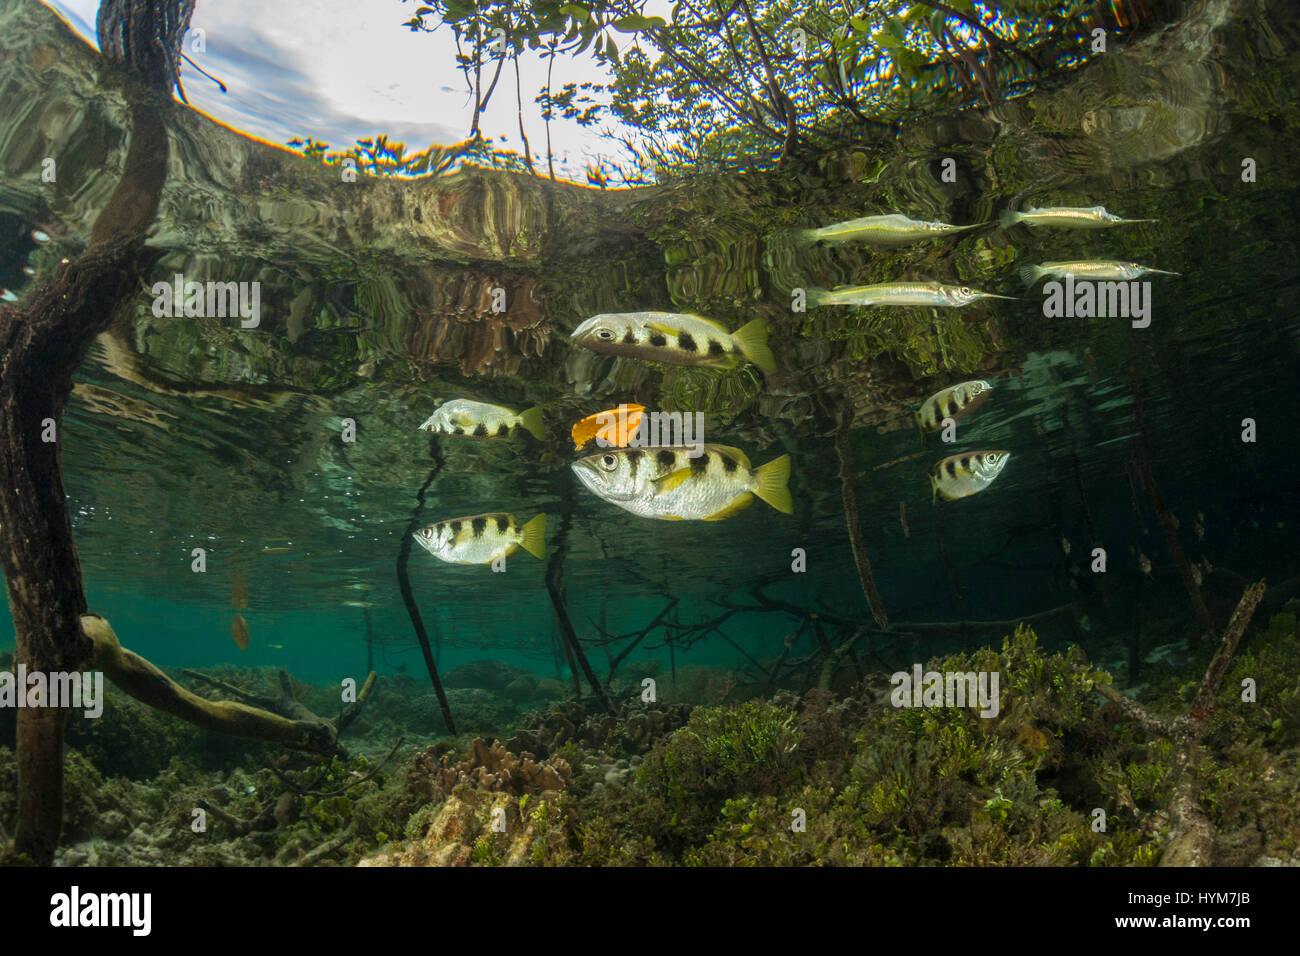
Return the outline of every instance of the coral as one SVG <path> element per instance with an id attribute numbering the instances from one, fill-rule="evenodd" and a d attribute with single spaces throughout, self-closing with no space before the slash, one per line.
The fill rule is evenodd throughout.
<path id="1" fill-rule="evenodd" d="M 572 779 L 572 770 L 564 758 L 552 757 L 538 763 L 528 751 L 517 756 L 509 751 L 497 740 L 490 747 L 481 737 L 472 740 L 469 758 L 454 762 L 452 756 L 442 756 L 440 760 L 431 752 L 417 753 L 408 780 L 410 791 L 432 799 L 437 798 L 462 785 L 478 790 L 517 796 L 565 789 Z"/>

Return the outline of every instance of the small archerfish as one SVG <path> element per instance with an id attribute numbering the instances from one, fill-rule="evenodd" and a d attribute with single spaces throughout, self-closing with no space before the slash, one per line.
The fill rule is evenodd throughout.
<path id="1" fill-rule="evenodd" d="M 941 497 L 945 500 L 953 500 L 967 497 L 987 488 L 1001 473 L 1010 457 L 1010 452 L 1002 450 L 967 452 L 947 457 L 934 465 L 930 474 L 933 500 Z"/>
<path id="2" fill-rule="evenodd" d="M 1153 219 L 1125 219 L 1110 213 L 1102 206 L 1087 207 L 1054 207 L 1042 208 L 1030 207 L 1022 211 L 1006 210 L 1001 213 L 1000 222 L 1003 228 L 1009 228 L 1019 223 L 1035 227 L 1044 226 L 1066 228 L 1093 229 L 1107 228 L 1127 224 L 1158 221 Z"/>
<path id="3" fill-rule="evenodd" d="M 980 292 L 971 288 L 946 285 L 936 282 L 892 282 L 865 286 L 841 287 L 832 290 L 808 289 L 809 305 L 896 306 L 947 307 L 962 307 L 983 299 L 1012 299 L 1012 297 Z"/>
<path id="4" fill-rule="evenodd" d="M 949 418 L 956 420 L 972 412 L 986 401 L 993 387 L 990 383 L 984 380 L 973 380 L 950 386 L 929 397 L 914 414 L 918 426 L 924 431 L 936 431 L 941 429 L 943 420 Z"/>
<path id="5" fill-rule="evenodd" d="M 514 516 L 507 513 L 487 513 L 478 515 L 449 519 L 420 529 L 413 533 L 415 540 L 433 555 L 444 562 L 458 564 L 489 564 L 508 557 L 521 548 L 539 559 L 544 558 L 546 515 L 539 514 L 520 527 Z"/>
<path id="6" fill-rule="evenodd" d="M 691 458 L 692 448 L 676 447 L 610 449 L 575 461 L 570 467 L 592 493 L 639 516 L 669 520 L 722 520 L 746 508 L 756 496 L 787 515 L 794 510 L 787 485 L 790 471 L 789 455 L 783 455 L 754 470 L 744 452 L 728 446 L 705 444 L 701 455 Z"/>
<path id="7" fill-rule="evenodd" d="M 599 353 L 630 357 L 679 365 L 724 368 L 733 368 L 743 358 L 769 374 L 775 372 L 775 362 L 767 344 L 767 328 L 763 319 L 755 319 L 734 332 L 729 332 L 720 323 L 695 315 L 662 312 L 603 313 L 587 319 L 576 328 L 571 337 L 574 343 Z"/>
<path id="8" fill-rule="evenodd" d="M 1131 262 L 1103 260 L 1099 261 L 1072 261 L 1022 265 L 1019 270 L 1020 277 L 1027 287 L 1033 286 L 1039 279 L 1048 276 L 1063 278 L 1069 275 L 1079 279 L 1100 280 L 1131 280 L 1150 274 L 1180 276 L 1180 273 L 1156 269 Z"/>
<path id="9" fill-rule="evenodd" d="M 927 239 L 943 237 L 976 228 L 984 223 L 961 226 L 940 222 L 915 220 L 900 214 L 889 214 L 856 219 L 819 228 L 798 230 L 796 234 L 796 240 L 805 243 L 820 242 L 835 244 L 856 241 L 888 246 L 902 245 Z"/>
<path id="10" fill-rule="evenodd" d="M 521 427 L 540 440 L 546 440 L 540 405 L 519 413 L 505 407 L 464 399 L 454 399 L 443 403 L 419 428 L 438 434 L 482 438 L 503 438 L 509 435 L 514 428 Z"/>

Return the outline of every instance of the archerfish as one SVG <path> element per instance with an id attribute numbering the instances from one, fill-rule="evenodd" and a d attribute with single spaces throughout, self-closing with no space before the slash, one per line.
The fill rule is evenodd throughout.
<path id="1" fill-rule="evenodd" d="M 1048 262 L 1039 265 L 1030 263 L 1021 266 L 1019 270 L 1020 277 L 1027 287 L 1032 286 L 1043 276 L 1063 278 L 1068 275 L 1078 279 L 1099 280 L 1131 280 L 1150 274 L 1180 276 L 1180 273 L 1146 267 L 1136 263 L 1106 260 L 1086 261 Z"/>
<path id="2" fill-rule="evenodd" d="M 932 501 L 938 497 L 948 500 L 954 500 L 972 495 L 988 487 L 1001 473 L 1010 457 L 1010 452 L 1002 450 L 966 452 L 948 457 L 935 464 L 931 470 L 930 479 L 932 490 Z"/>
<path id="3" fill-rule="evenodd" d="M 993 387 L 990 383 L 984 380 L 973 380 L 950 386 L 929 397 L 915 414 L 916 423 L 924 431 L 936 431 L 940 429 L 945 418 L 956 420 L 972 412 L 987 400 Z"/>
<path id="4" fill-rule="evenodd" d="M 704 444 L 703 453 L 691 458 L 692 448 L 674 447 L 610 449 L 575 461 L 570 467 L 592 493 L 639 516 L 669 520 L 723 520 L 748 506 L 756 495 L 782 513 L 791 514 L 794 508 L 787 484 L 790 471 L 789 455 L 783 455 L 754 470 L 744 452 L 728 446 Z"/>
<path id="5" fill-rule="evenodd" d="M 807 243 L 822 242 L 833 244 L 855 241 L 887 246 L 902 245 L 931 238 L 936 238 L 976 228 L 984 223 L 961 226 L 940 222 L 915 220 L 900 214 L 887 214 L 856 219 L 819 228 L 798 230 L 795 237 L 798 241 Z"/>
<path id="6" fill-rule="evenodd" d="M 445 562 L 457 564 L 489 564 L 508 557 L 521 548 L 539 559 L 544 558 L 546 518 L 545 514 L 539 514 L 522 526 L 518 525 L 514 515 L 506 513 L 488 513 L 445 520 L 418 530 L 412 534 L 418 543 L 436 557 Z"/>
<path id="7" fill-rule="evenodd" d="M 767 324 L 761 319 L 755 319 L 734 332 L 729 332 L 720 323 L 699 316 L 664 312 L 603 313 L 587 319 L 570 336 L 575 343 L 596 352 L 689 366 L 732 368 L 743 358 L 769 374 L 775 372 L 775 362 L 767 344 Z"/>
<path id="8" fill-rule="evenodd" d="M 1087 207 L 1054 207 L 1042 208 L 1030 207 L 1022 211 L 1006 210 L 1001 213 L 1000 221 L 1003 228 L 1009 228 L 1019 223 L 1034 227 L 1045 226 L 1086 229 L 1101 229 L 1126 224 L 1158 221 L 1154 219 L 1125 219 L 1110 213 L 1102 206 Z"/>
<path id="9" fill-rule="evenodd" d="M 505 407 L 464 399 L 454 399 L 443 403 L 419 428 L 439 434 L 483 438 L 507 437 L 515 427 L 522 427 L 540 440 L 546 440 L 540 405 L 519 413 Z"/>
<path id="10" fill-rule="evenodd" d="M 864 286 L 840 287 L 832 290 L 808 289 L 808 303 L 815 306 L 835 305 L 878 306 L 962 307 L 983 299 L 1010 299 L 1014 297 L 985 293 L 970 288 L 947 285 L 936 282 L 891 282 Z"/>

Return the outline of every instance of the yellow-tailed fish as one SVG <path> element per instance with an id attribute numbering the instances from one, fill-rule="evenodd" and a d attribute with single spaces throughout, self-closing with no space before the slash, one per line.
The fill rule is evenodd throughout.
<path id="1" fill-rule="evenodd" d="M 1133 280 L 1148 274 L 1180 276 L 1180 273 L 1156 269 L 1131 262 L 1111 261 L 1068 261 L 1064 262 L 1047 262 L 1040 265 L 1030 263 L 1021 266 L 1019 270 L 1020 277 L 1027 287 L 1032 286 L 1043 276 L 1063 278 L 1068 275 L 1076 278 L 1094 280 Z"/>
<path id="2" fill-rule="evenodd" d="M 1010 452 L 1001 450 L 967 452 L 947 457 L 933 466 L 930 475 L 933 499 L 941 497 L 945 500 L 960 499 L 984 490 L 1000 475 L 1010 457 Z"/>
<path id="3" fill-rule="evenodd" d="M 546 517 L 541 513 L 520 527 L 514 516 L 506 513 L 489 513 L 446 520 L 420 529 L 412 534 L 416 541 L 437 558 L 448 563 L 461 564 L 488 564 L 511 555 L 521 548 L 539 559 L 544 558 Z"/>
<path id="4" fill-rule="evenodd" d="M 536 406 L 519 413 L 505 407 L 464 399 L 454 399 L 443 403 L 419 428 L 438 434 L 482 438 L 502 438 L 508 436 L 515 427 L 521 427 L 540 440 L 546 439 L 541 406 Z"/>
<path id="5" fill-rule="evenodd" d="M 600 353 L 631 357 L 679 365 L 726 368 L 736 367 L 742 357 L 770 375 L 775 371 L 775 363 L 767 342 L 766 322 L 757 318 L 731 333 L 720 323 L 699 316 L 662 312 L 635 312 L 597 315 L 581 323 L 571 336 L 574 343 Z"/>
<path id="6" fill-rule="evenodd" d="M 958 226 L 940 222 L 915 220 L 900 214 L 887 214 L 856 219 L 819 228 L 798 230 L 796 234 L 797 241 L 808 243 L 819 242 L 834 244 L 856 241 L 888 246 L 903 245 L 931 238 L 938 238 L 976 228 L 986 223 Z"/>
<path id="7" fill-rule="evenodd" d="M 894 282 L 854 287 L 841 287 L 831 290 L 813 288 L 808 290 L 808 304 L 816 306 L 836 305 L 873 306 L 963 307 L 981 299 L 1010 299 L 1014 297 L 979 292 L 970 288 L 946 285 L 936 282 Z"/>
<path id="8" fill-rule="evenodd" d="M 1058 207 L 1040 208 L 1030 207 L 1022 211 L 1004 210 L 999 218 L 1003 228 L 1009 228 L 1019 223 L 1034 227 L 1045 226 L 1066 228 L 1097 229 L 1128 224 L 1157 221 L 1153 219 L 1125 219 L 1110 213 L 1102 206 L 1087 207 Z"/>
<path id="9" fill-rule="evenodd" d="M 235 614 L 231 623 L 231 635 L 234 642 L 241 650 L 247 651 L 250 645 L 250 633 L 248 624 L 241 614 Z"/>
<path id="10" fill-rule="evenodd" d="M 794 511 L 788 485 L 790 466 L 789 455 L 783 455 L 754 470 L 744 452 L 727 446 L 704 444 L 698 457 L 690 457 L 691 448 L 675 447 L 612 449 L 575 461 L 570 467 L 592 493 L 637 515 L 668 520 L 722 520 L 749 506 L 755 495 L 786 515 Z"/>
<path id="11" fill-rule="evenodd" d="M 914 415 L 918 426 L 924 431 L 936 431 L 940 429 L 945 418 L 956 420 L 972 412 L 986 401 L 993 387 L 990 383 L 984 380 L 973 380 L 954 385 L 944 389 L 928 398 Z"/>
<path id="12" fill-rule="evenodd" d="M 572 427 L 571 433 L 576 450 L 581 450 L 589 443 L 599 437 L 618 447 L 626 446 L 638 428 L 645 409 L 641 404 L 625 403 L 616 408 L 597 413 L 581 420 Z"/>

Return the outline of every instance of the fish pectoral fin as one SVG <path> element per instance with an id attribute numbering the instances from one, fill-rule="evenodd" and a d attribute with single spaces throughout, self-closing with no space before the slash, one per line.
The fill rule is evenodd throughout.
<path id="1" fill-rule="evenodd" d="M 716 521 L 723 520 L 732 516 L 743 510 L 751 504 L 754 496 L 748 492 L 744 492 L 739 496 L 730 504 L 713 514 L 706 516 L 701 520 L 708 521 Z"/>
<path id="2" fill-rule="evenodd" d="M 679 487 L 687 480 L 691 477 L 692 470 L 689 466 L 672 472 L 661 478 L 655 480 L 658 493 L 665 493 L 673 490 Z"/>

